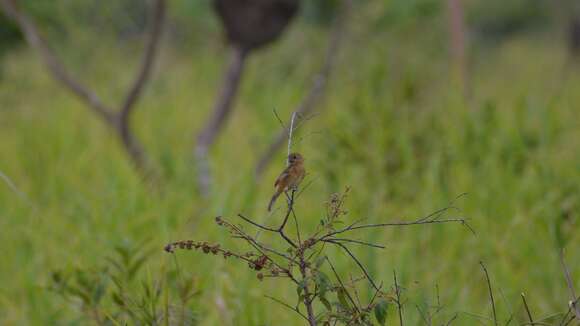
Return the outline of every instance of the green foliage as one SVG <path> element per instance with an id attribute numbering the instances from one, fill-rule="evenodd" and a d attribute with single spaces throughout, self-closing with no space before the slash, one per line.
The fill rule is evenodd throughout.
<path id="1" fill-rule="evenodd" d="M 332 78 L 325 101 L 316 109 L 320 113 L 301 127 L 295 148 L 305 154 L 311 189 L 297 207 L 303 227 L 314 228 L 327 218 L 320 213 L 328 194 L 352 186 L 346 223 L 365 217 L 369 223 L 422 216 L 446 204 L 462 192 L 470 193 L 455 204 L 478 232 L 477 238 L 459 228 L 412 229 L 368 233 L 365 240 L 387 244 L 386 255 L 356 251 L 376 279 L 388 280 L 396 267 L 409 302 L 422 302 L 434 284 L 439 284 L 446 312 L 465 311 L 488 316 L 489 299 L 476 262 L 485 259 L 495 283 L 512 307 L 518 322 L 526 322 L 518 296 L 525 290 L 534 316 L 563 309 L 568 296 L 556 252 L 564 244 L 572 274 L 577 275 L 580 242 L 577 230 L 580 187 L 579 79 L 574 66 L 564 66 L 564 47 L 556 38 L 542 39 L 532 34 L 519 34 L 485 53 L 472 52 L 471 97 L 464 101 L 449 77 L 445 33 L 432 43 L 424 31 L 440 30 L 429 23 L 416 30 L 381 30 L 367 26 L 366 16 L 357 16 Z M 0 170 L 23 196 L 0 178 L 0 245 L 3 257 L 0 273 L 0 323 L 10 325 L 51 325 L 88 323 L 81 302 L 98 301 L 106 311 L 120 312 L 120 298 L 115 304 L 111 293 L 119 291 L 109 274 L 121 276 L 105 257 L 119 258 L 114 247 L 125 239 L 148 239 L 149 248 L 159 250 L 170 238 L 212 238 L 231 246 L 238 242 L 216 232 L 212 216 L 242 211 L 276 225 L 276 218 L 266 218 L 264 206 L 271 195 L 272 181 L 284 163 L 283 150 L 262 180 L 256 185 L 252 173 L 257 155 L 280 129 L 271 108 L 286 118 L 300 101 L 323 52 L 326 36 L 300 23 L 276 46 L 250 60 L 234 113 L 211 155 L 216 191 L 210 198 L 201 198 L 195 188 L 195 170 L 189 159 L 195 131 L 199 131 L 212 105 L 225 58 L 219 38 L 190 27 L 204 43 L 192 43 L 187 52 L 167 38 L 152 81 L 138 105 L 133 126 L 166 178 L 162 186 L 146 187 L 139 180 L 111 133 L 77 100 L 48 77 L 34 53 L 22 47 L 3 56 L 0 95 Z M 264 294 L 295 299 L 296 287 L 283 288 L 266 278 L 256 287 L 256 274 L 205 256 L 193 260 L 190 253 L 176 253 L 182 275 L 195 275 L 194 286 L 185 286 L 173 260 L 156 253 L 141 264 L 126 291 L 135 304 L 131 310 L 145 318 L 139 303 L 155 301 L 156 282 L 166 274 L 174 308 L 192 292 L 201 291 L 184 314 L 168 305 L 176 316 L 192 317 L 190 311 L 205 325 L 302 325 L 303 319 L 263 298 Z M 92 39 L 79 61 L 66 61 L 72 72 L 112 104 L 134 75 L 138 54 L 142 40 L 129 40 L 121 46 L 106 35 L 87 33 Z M 44 289 L 53 283 L 51 272 L 56 270 L 78 294 L 71 303 Z M 325 295 L 334 312 L 350 306 L 345 292 L 331 290 Z M 79 55 L 79 36 L 67 34 L 70 39 L 58 51 L 67 57 Z M 333 264 L 346 279 L 352 268 L 346 255 L 337 254 Z M 176 2 L 176 6 L 191 6 L 191 20 L 183 18 L 183 24 L 196 23 L 197 1 Z M 396 307 L 390 302 L 385 324 L 398 325 Z M 477 321 L 462 313 L 453 325 L 472 325 Z M 83 277 L 106 288 L 102 297 L 97 286 L 81 287 Z M 406 315 L 409 326 L 422 323 L 418 313 Z M 497 307 L 502 316 L 510 315 L 501 298 Z M 166 300 L 163 292 L 155 305 L 163 312 Z M 361 299 L 370 298 L 369 289 L 361 289 Z M 320 268 L 332 280 L 326 262 Z M 374 322 L 377 318 L 374 310 L 368 312 Z M 181 16 L 190 13 L 172 8 Z"/>
<path id="2" fill-rule="evenodd" d="M 91 320 L 98 325 L 117 325 L 121 324 L 148 325 L 153 325 L 178 321 L 183 325 L 195 324 L 196 320 L 191 313 L 192 307 L 190 303 L 199 293 L 195 287 L 194 278 L 180 279 L 175 275 L 179 270 L 162 271 L 165 275 L 160 275 L 154 280 L 143 278 L 142 268 L 152 254 L 151 250 L 144 249 L 145 243 L 134 245 L 127 243 L 114 248 L 114 256 L 107 258 L 107 264 L 91 269 L 78 267 L 72 270 L 56 270 L 51 273 L 51 281 L 49 289 L 71 303 L 80 302 L 81 319 Z M 176 300 L 176 304 L 169 300 Z"/>
<path id="3" fill-rule="evenodd" d="M 374 308 L 374 312 L 377 322 L 381 325 L 386 325 L 388 306 L 389 306 L 387 301 L 383 299 L 382 299 L 377 302 L 377 303 Z"/>

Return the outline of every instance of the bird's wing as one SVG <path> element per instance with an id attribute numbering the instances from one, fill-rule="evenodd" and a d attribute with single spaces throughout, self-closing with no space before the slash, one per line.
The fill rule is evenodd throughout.
<path id="1" fill-rule="evenodd" d="M 288 174 L 289 174 L 290 166 L 289 166 L 281 173 L 275 181 L 274 186 L 276 187 L 280 182 L 286 178 L 287 178 Z"/>

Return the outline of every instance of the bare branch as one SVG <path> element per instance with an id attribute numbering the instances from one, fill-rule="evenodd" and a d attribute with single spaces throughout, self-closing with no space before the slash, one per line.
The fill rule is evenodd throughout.
<path id="1" fill-rule="evenodd" d="M 430 219 L 426 220 L 422 218 L 414 221 L 406 222 L 394 222 L 388 223 L 370 224 L 355 226 L 356 223 L 348 226 L 342 229 L 331 232 L 321 237 L 318 241 L 322 241 L 330 237 L 335 235 L 360 229 L 385 227 L 408 226 L 417 225 L 434 224 L 455 223 L 459 223 L 465 226 L 475 235 L 475 231 L 467 223 L 465 219 L 460 218 L 448 219 Z"/>
<path id="2" fill-rule="evenodd" d="M 342 289 L 344 289 L 346 295 L 349 300 L 357 312 L 359 311 L 357 306 L 354 300 L 350 294 L 347 289 L 336 270 L 334 266 L 328 257 L 326 257 L 326 259 L 328 262 L 332 270 Z"/>
<path id="3" fill-rule="evenodd" d="M 239 213 L 238 217 L 260 229 L 267 231 L 278 233 L 285 241 L 295 248 L 299 247 L 284 233 L 284 229 L 286 225 L 291 213 L 293 212 L 293 208 L 296 190 L 293 189 L 288 197 L 288 207 L 285 216 L 281 225 L 277 228 L 273 228 L 265 226 L 255 222 Z"/>
<path id="4" fill-rule="evenodd" d="M 128 92 L 124 102 L 120 109 L 119 116 L 118 126 L 123 143 L 127 150 L 134 159 L 136 163 L 141 165 L 145 164 L 143 150 L 140 145 L 133 136 L 130 130 L 130 117 L 133 110 L 134 106 L 141 94 L 145 84 L 149 79 L 153 65 L 159 46 L 159 42 L 161 37 L 166 9 L 166 4 L 165 0 L 156 0 L 152 10 L 153 16 L 153 21 L 149 40 L 146 46 L 140 69 L 133 83 Z"/>
<path id="5" fill-rule="evenodd" d="M 37 27 L 30 18 L 20 11 L 14 0 L 0 0 L 0 4 L 5 12 L 18 24 L 29 45 L 37 52 L 54 79 L 63 84 L 67 89 L 84 102 L 84 104 L 98 116 L 111 128 L 115 130 L 126 151 L 138 170 L 147 177 L 149 174 L 145 166 L 145 156 L 142 147 L 130 130 L 130 118 L 134 105 L 140 96 L 143 88 L 148 79 L 159 45 L 165 13 L 166 0 L 156 0 L 152 10 L 153 21 L 151 33 L 140 69 L 135 80 L 129 90 L 125 100 L 118 111 L 107 105 L 95 93 L 73 77 L 49 46 L 47 42 L 41 35 Z"/>
<path id="6" fill-rule="evenodd" d="M 265 297 L 275 302 L 280 304 L 285 307 L 295 312 L 308 322 L 309 320 L 307 316 L 306 316 L 297 309 L 282 301 L 273 297 L 266 295 L 265 296 Z"/>
<path id="7" fill-rule="evenodd" d="M 37 27 L 30 18 L 20 11 L 14 0 L 0 0 L 1 5 L 6 14 L 18 24 L 28 44 L 39 53 L 41 58 L 53 77 L 62 83 L 73 93 L 88 105 L 88 107 L 102 119 L 111 125 L 115 125 L 115 115 L 114 110 L 104 104 L 97 95 L 74 78 L 72 76 L 50 48 L 45 40 L 40 34 Z"/>
<path id="8" fill-rule="evenodd" d="M 241 214 L 236 215 L 241 218 L 248 223 L 249 223 L 261 229 L 272 232 L 278 232 L 278 229 L 274 228 L 267 227 L 255 222 Z"/>
<path id="9" fill-rule="evenodd" d="M 333 25 L 323 64 L 320 70 L 314 78 L 310 89 L 305 97 L 295 111 L 300 116 L 305 116 L 313 111 L 323 94 L 336 61 L 338 52 L 345 34 L 344 30 L 350 9 L 351 5 L 351 0 L 342 0 L 341 11 L 337 16 Z M 259 178 L 278 150 L 283 144 L 286 137 L 286 133 L 283 129 L 275 138 L 273 142 L 263 154 L 257 164 L 255 173 L 257 178 Z"/>
<path id="10" fill-rule="evenodd" d="M 335 242 L 330 240 L 325 242 L 331 243 L 337 245 L 343 249 L 353 260 L 359 267 L 365 275 L 368 280 L 374 288 L 376 291 L 378 287 L 370 276 L 370 275 L 366 269 L 354 254 L 343 244 L 339 242 Z"/>
<path id="11" fill-rule="evenodd" d="M 351 243 L 358 244 L 370 247 L 382 249 L 384 249 L 387 247 L 380 245 L 371 243 L 359 240 L 354 239 L 340 238 L 329 238 L 321 241 L 330 242 L 336 241 L 337 242 L 346 242 Z"/>

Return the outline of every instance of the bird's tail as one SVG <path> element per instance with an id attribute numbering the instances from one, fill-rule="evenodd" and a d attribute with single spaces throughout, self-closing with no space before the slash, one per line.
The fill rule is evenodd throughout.
<path id="1" fill-rule="evenodd" d="M 272 197 L 270 202 L 268 206 L 268 211 L 271 211 L 273 205 L 281 193 L 282 192 L 277 191 Z"/>

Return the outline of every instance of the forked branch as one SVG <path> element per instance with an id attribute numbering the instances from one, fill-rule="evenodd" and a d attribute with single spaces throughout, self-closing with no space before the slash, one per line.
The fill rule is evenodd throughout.
<path id="1" fill-rule="evenodd" d="M 23 12 L 19 9 L 15 0 L 0 0 L 0 4 L 5 13 L 18 25 L 30 47 L 38 53 L 42 61 L 51 74 L 53 78 L 62 84 L 83 102 L 86 106 L 104 121 L 108 126 L 114 130 L 137 169 L 146 177 L 149 173 L 146 167 L 146 160 L 142 147 L 130 130 L 130 118 L 135 104 L 142 93 L 143 88 L 148 80 L 159 46 L 159 42 L 162 32 L 162 28 L 166 10 L 166 0 L 155 0 L 152 10 L 153 23 L 150 35 L 142 62 L 136 77 L 128 91 L 124 101 L 117 110 L 105 104 L 98 95 L 72 75 L 51 49 L 48 43 L 42 36 L 35 23 Z"/>

